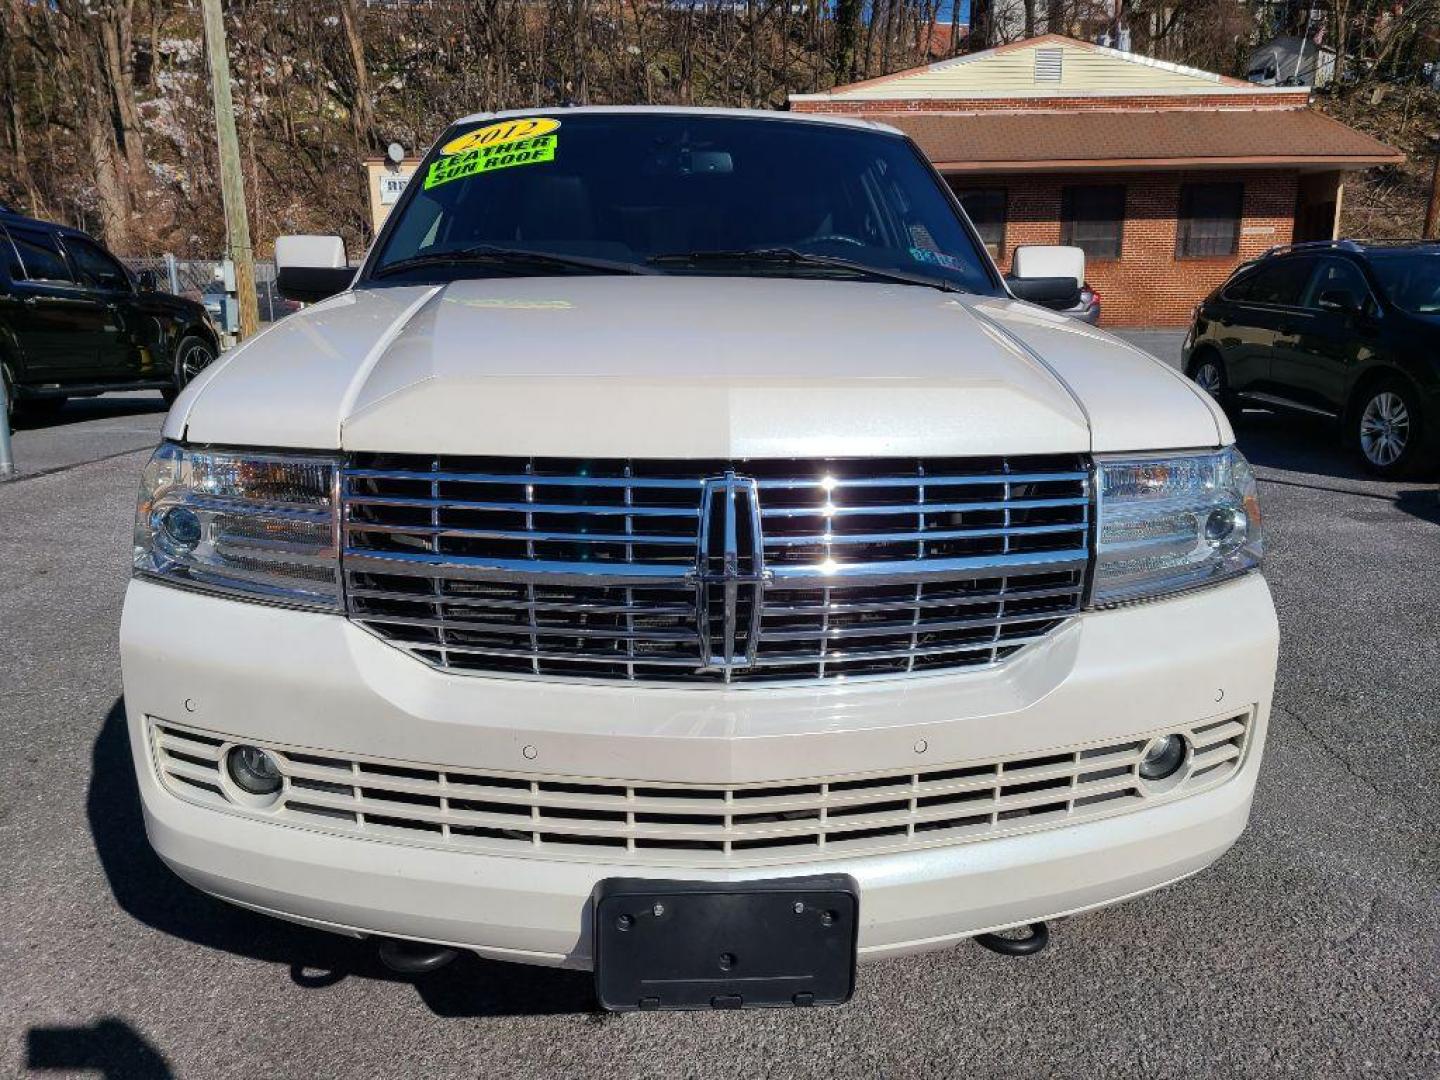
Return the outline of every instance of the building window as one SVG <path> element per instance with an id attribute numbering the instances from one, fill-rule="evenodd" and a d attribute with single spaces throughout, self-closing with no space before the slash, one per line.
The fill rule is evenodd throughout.
<path id="1" fill-rule="evenodd" d="M 1182 185 L 1176 249 L 1176 258 L 1196 258 L 1233 256 L 1238 250 L 1243 204 L 1243 183 L 1203 183 Z"/>
<path id="2" fill-rule="evenodd" d="M 957 190 L 957 196 L 992 258 L 999 260 L 1004 255 L 1007 214 L 1007 190 L 1003 188 L 980 188 Z"/>
<path id="3" fill-rule="evenodd" d="M 1125 187 L 1121 185 L 1097 185 L 1093 186 L 1067 186 L 1062 191 L 1062 243 L 1080 247 L 1089 258 L 1106 259 L 1118 258 L 1121 254 L 1125 207 Z"/>

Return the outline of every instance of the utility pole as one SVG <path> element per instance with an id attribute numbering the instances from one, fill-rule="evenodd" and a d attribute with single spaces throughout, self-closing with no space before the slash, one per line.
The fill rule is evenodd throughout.
<path id="1" fill-rule="evenodd" d="M 258 311 L 253 261 L 230 83 L 230 69 L 220 0 L 202 0 L 204 33 L 212 81 L 212 94 L 216 121 L 223 207 L 226 224 L 228 255 L 235 267 L 235 285 L 238 299 L 241 340 L 250 336 L 258 330 Z"/>
<path id="2" fill-rule="evenodd" d="M 16 472 L 12 449 L 11 434 L 8 420 L 9 406 L 5 376 L 0 373 L 0 481 L 12 478 Z"/>
<path id="3" fill-rule="evenodd" d="M 1432 173 L 1431 188 L 1422 236 L 1424 239 L 1431 240 L 1440 239 L 1440 136 L 1434 140 L 1435 160 Z"/>

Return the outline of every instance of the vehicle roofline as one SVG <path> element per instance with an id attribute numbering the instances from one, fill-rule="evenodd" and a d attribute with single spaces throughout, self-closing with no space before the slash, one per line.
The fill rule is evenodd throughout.
<path id="1" fill-rule="evenodd" d="M 0 210 L 0 225 L 17 225 L 37 227 L 56 232 L 65 235 L 80 237 L 99 244 L 94 236 L 80 229 L 59 223 L 36 218 L 11 210 Z"/>
<path id="2" fill-rule="evenodd" d="M 1383 237 L 1375 238 L 1355 237 L 1350 239 L 1352 243 L 1364 247 L 1382 247 L 1380 248 L 1415 246 L 1440 246 L 1440 239 L 1428 239 L 1420 237 L 1397 237 L 1387 238 Z"/>
<path id="3" fill-rule="evenodd" d="M 699 116 L 724 116 L 806 123 L 815 123 L 895 134 L 903 137 L 904 133 L 893 126 L 869 119 L 831 114 L 801 113 L 776 110 L 718 107 L 656 105 L 594 105 L 542 108 L 530 107 L 517 109 L 475 113 L 453 120 L 449 126 L 491 119 L 506 119 L 540 115 L 550 116 L 613 114 Z"/>
<path id="4" fill-rule="evenodd" d="M 1281 255 L 1325 250 L 1349 252 L 1357 252 L 1361 250 L 1356 243 L 1348 239 L 1306 241 L 1277 245 L 1268 248 L 1257 257 L 1257 261 L 1263 259 Z"/>
<path id="5" fill-rule="evenodd" d="M 1434 247 L 1440 250 L 1440 241 L 1415 238 L 1348 238 L 1308 241 L 1273 246 L 1259 255 L 1256 260 L 1285 254 L 1327 251 L 1362 255 L 1372 250 L 1393 250 L 1399 248 L 1421 248 Z"/>

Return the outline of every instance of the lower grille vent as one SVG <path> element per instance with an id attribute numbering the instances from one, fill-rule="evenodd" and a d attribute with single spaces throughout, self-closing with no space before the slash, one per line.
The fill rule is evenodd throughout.
<path id="1" fill-rule="evenodd" d="M 838 776 L 759 785 L 702 786 L 527 775 L 378 761 L 267 745 L 285 777 L 277 802 L 259 809 L 233 791 L 223 762 L 232 742 L 214 734 L 154 720 L 150 731 L 156 766 L 165 786 L 179 797 L 275 821 L 350 835 L 489 853 L 647 865 L 741 866 L 897 851 L 971 841 L 1098 817 L 1193 793 L 1224 781 L 1239 769 L 1250 727 L 1250 712 L 1209 720 L 1186 731 L 1194 752 L 1179 782 L 1153 789 L 1137 776 L 1146 738 L 1003 760 L 961 763 L 921 771 Z"/>

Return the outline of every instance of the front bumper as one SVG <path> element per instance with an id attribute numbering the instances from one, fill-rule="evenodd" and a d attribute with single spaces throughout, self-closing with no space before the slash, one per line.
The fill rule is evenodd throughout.
<path id="1" fill-rule="evenodd" d="M 947 676 L 772 689 L 613 687 L 456 676 L 430 669 L 342 619 L 216 599 L 138 580 L 130 584 L 121 634 L 127 708 L 149 839 L 167 864 L 198 888 L 241 904 L 329 929 L 456 944 L 495 958 L 580 967 L 589 966 L 588 910 L 595 882 L 613 876 L 731 880 L 847 872 L 861 885 L 861 957 L 936 947 L 972 934 L 1114 902 L 1196 872 L 1220 856 L 1244 829 L 1260 759 L 1273 687 L 1277 639 L 1273 606 L 1262 578 L 1251 576 L 1220 587 L 1162 602 L 1085 615 L 998 669 Z M 999 759 L 1073 745 L 1111 743 L 1238 709 L 1252 710 L 1245 755 L 1235 775 L 1211 790 L 1098 820 L 920 850 L 782 865 L 667 868 L 605 855 L 584 861 L 494 855 L 340 836 L 191 804 L 161 786 L 148 744 L 149 717 L 249 741 L 363 757 L 560 777 L 612 777 L 641 783 L 751 784 Z"/>

